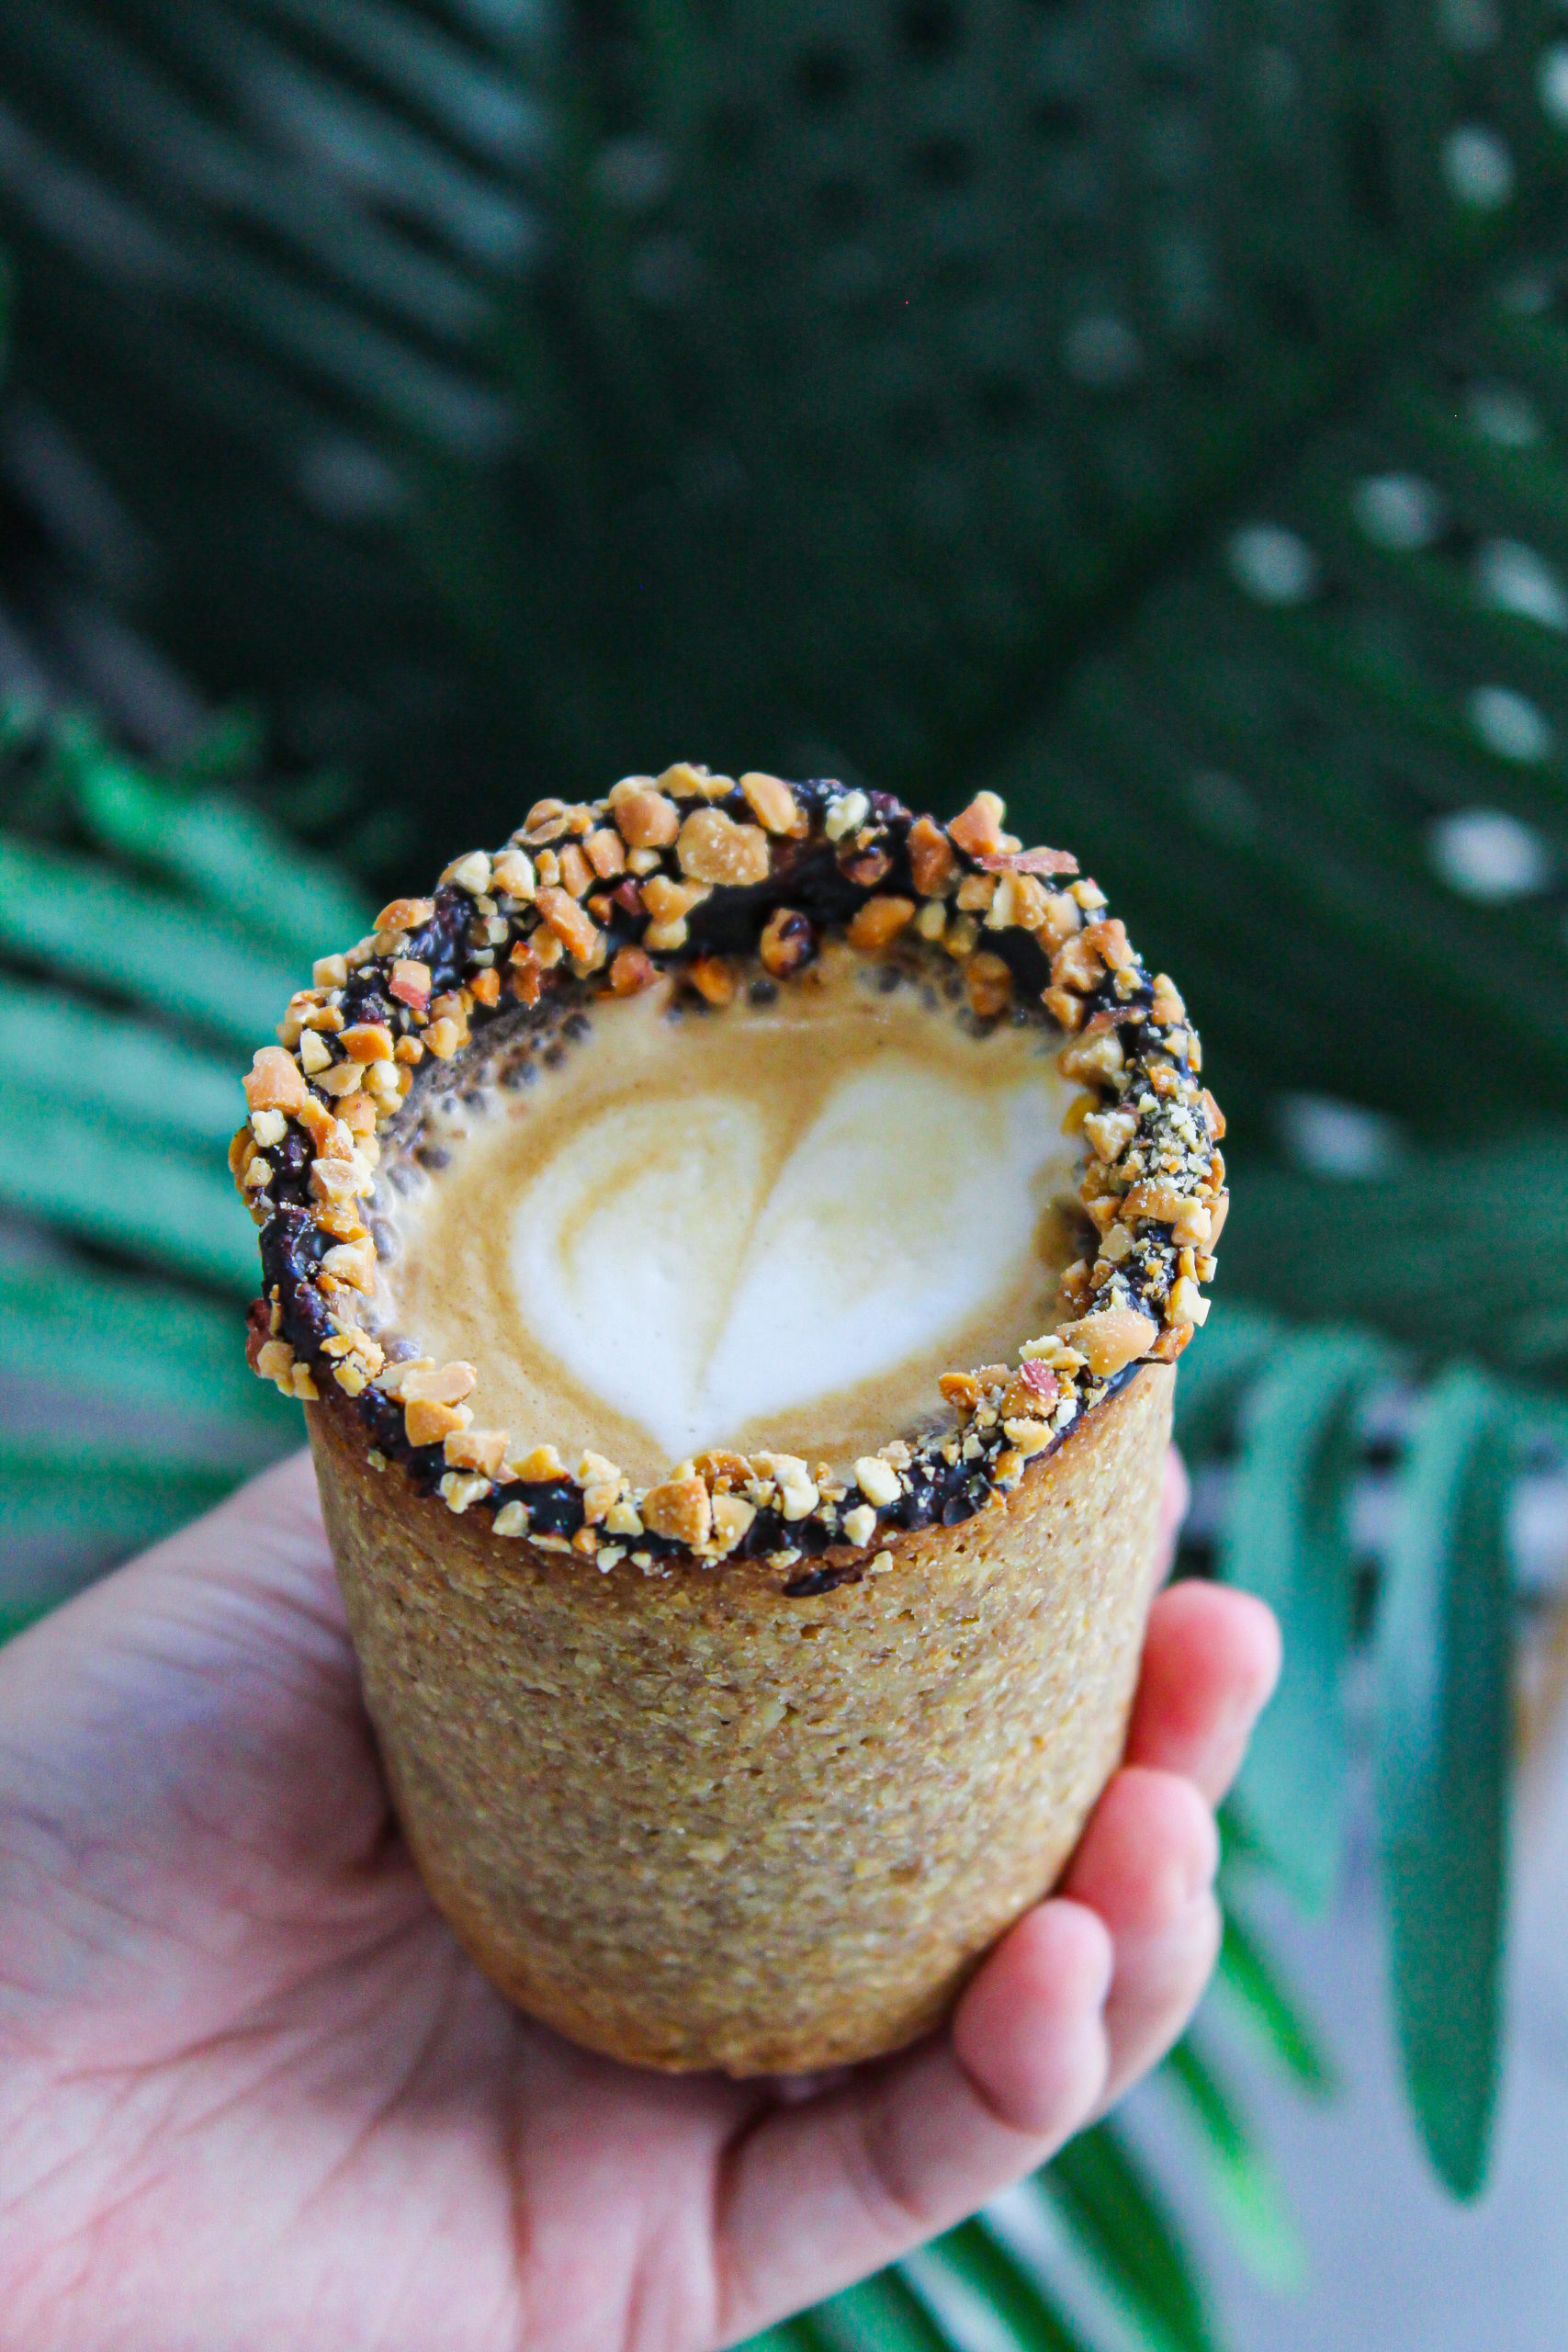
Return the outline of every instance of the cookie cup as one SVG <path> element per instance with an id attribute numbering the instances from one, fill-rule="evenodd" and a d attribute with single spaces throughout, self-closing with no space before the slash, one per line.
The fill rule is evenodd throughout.
<path id="1" fill-rule="evenodd" d="M 1145 1363 L 987 1511 L 907 1537 L 892 1570 L 790 1602 L 765 1563 L 683 1564 L 663 1577 L 602 1575 L 526 1542 L 498 1545 L 487 1528 L 371 1466 L 360 1425 L 333 1401 L 307 1407 L 311 1445 L 366 1692 L 400 1821 L 430 1893 L 485 1974 L 523 2007 L 581 2043 L 622 2060 L 666 2069 L 722 2068 L 736 2075 L 808 2071 L 892 2052 L 937 2025 L 987 1947 L 1054 1883 L 1120 1753 L 1157 1566 L 1157 1512 L 1175 1374 Z"/>
<path id="2" fill-rule="evenodd" d="M 987 1946 L 1054 1883 L 1120 1752 L 1149 1600 L 1175 1362 L 1202 1320 L 1226 1204 L 1220 1112 L 1202 1085 L 1201 1046 L 1172 980 L 1149 971 L 1069 852 L 1022 848 L 987 793 L 943 826 L 886 796 L 753 774 L 734 780 L 683 763 L 583 805 L 540 801 L 505 846 L 455 860 L 430 898 L 392 900 L 367 940 L 322 961 L 244 1081 L 248 1113 L 230 1161 L 259 1230 L 263 1291 L 251 1311 L 251 1362 L 307 1409 L 329 1532 L 395 1804 L 429 1890 L 484 1972 L 522 2007 L 596 2050 L 659 2067 L 807 2071 L 893 2050 L 935 2025 Z M 599 1003 L 665 982 L 713 1012 L 742 989 L 805 987 L 823 957 L 934 960 L 976 1025 L 1025 1022 L 1053 1039 L 1085 1156 L 1055 1328 L 1020 1344 L 1012 1361 L 942 1374 L 932 1417 L 838 1471 L 780 1453 L 703 1454 L 645 1487 L 597 1452 L 566 1463 L 543 1433 L 472 1426 L 484 1367 L 415 1355 L 376 1313 L 387 1183 L 429 1143 L 428 1106 L 520 1054 L 551 1056 Z"/>

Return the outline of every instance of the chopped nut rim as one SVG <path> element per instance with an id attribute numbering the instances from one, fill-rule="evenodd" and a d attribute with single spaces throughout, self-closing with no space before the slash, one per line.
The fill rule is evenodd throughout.
<path id="1" fill-rule="evenodd" d="M 457 1511 L 488 1510 L 495 1533 L 610 1569 L 627 1558 L 645 1574 L 741 1556 L 771 1565 L 788 1596 L 820 1592 L 896 1565 L 890 1538 L 997 1508 L 1028 1467 L 1146 1361 L 1174 1362 L 1209 1312 L 1203 1291 L 1226 1210 L 1221 1112 L 1201 1082 L 1201 1045 L 1170 978 L 1148 975 L 1100 891 L 1066 852 L 1025 847 L 1003 830 L 1005 806 L 985 791 L 945 827 L 887 795 L 750 773 L 738 783 L 685 762 L 656 776 L 627 777 L 592 804 L 537 803 L 504 847 L 455 859 L 433 898 L 394 899 L 356 947 L 321 959 L 243 1082 L 250 1114 L 230 1150 L 235 1182 L 260 1229 L 264 1293 L 251 1310 L 250 1362 L 287 1395 L 315 1402 L 336 1390 L 364 1423 L 374 1460 L 400 1463 L 418 1491 Z M 906 934 L 958 964 L 976 1018 L 995 1021 L 1020 1008 L 1062 1030 L 1061 1073 L 1086 1089 L 1074 1115 L 1087 1145 L 1080 1199 L 1099 1247 L 1062 1276 L 1063 1319 L 1007 1364 L 953 1371 L 939 1384 L 958 1427 L 887 1443 L 844 1479 L 788 1454 L 710 1453 L 638 1491 L 613 1463 L 589 1453 L 572 1472 L 550 1445 L 512 1460 L 508 1432 L 472 1429 L 473 1366 L 388 1360 L 360 1314 L 376 1283 L 376 1245 L 359 1205 L 373 1190 L 380 1141 L 409 1097 L 502 1014 L 554 998 L 629 994 L 674 971 L 710 1006 L 728 1001 L 740 957 L 782 982 L 813 964 L 828 937 L 867 956 L 886 955 Z"/>

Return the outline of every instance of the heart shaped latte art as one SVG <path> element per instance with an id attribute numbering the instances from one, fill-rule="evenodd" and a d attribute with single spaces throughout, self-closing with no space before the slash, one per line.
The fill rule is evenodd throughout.
<path id="1" fill-rule="evenodd" d="M 763 1416 L 863 1384 L 963 1326 L 1017 1279 L 1030 1257 L 1040 1203 L 1036 1176 L 1062 1149 L 1039 1085 L 986 1086 L 900 1055 L 843 1077 L 797 1138 L 775 1138 L 756 1102 L 717 1091 L 605 1107 L 573 1128 L 514 1206 L 510 1257 L 519 1307 L 535 1336 L 584 1387 L 644 1428 L 673 1459 L 704 1449 Z"/>

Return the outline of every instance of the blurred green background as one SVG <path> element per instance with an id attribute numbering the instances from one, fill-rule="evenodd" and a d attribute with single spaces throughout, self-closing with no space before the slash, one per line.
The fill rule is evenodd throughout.
<path id="1" fill-rule="evenodd" d="M 1516 1535 L 1521 1493 L 1558 1473 L 1568 1411 L 1568 17 L 1538 0 L 14 0 L 0 17 L 0 233 L 11 267 L 0 430 L 0 1612 L 13 1628 L 299 1438 L 292 1413 L 243 1371 L 236 1310 L 253 1284 L 254 1237 L 222 1170 L 241 1066 L 316 954 L 355 936 L 376 898 L 507 831 L 529 802 L 686 757 L 873 782 L 945 810 L 989 785 L 1024 833 L 1077 847 L 1202 1023 L 1236 1186 L 1217 1311 L 1182 1371 L 1182 1434 L 1201 1481 L 1184 1565 L 1263 1590 L 1285 1618 L 1290 1661 L 1229 1823 L 1223 1991 L 1256 2064 L 1321 2093 L 1330 2067 L 1258 1937 L 1251 1905 L 1268 1882 L 1321 1911 L 1339 1882 L 1348 1821 L 1371 1821 L 1410 2117 L 1438 2177 L 1463 2198 L 1484 2179 L 1503 2039 L 1510 1767 L 1523 1671 L 1545 1653 L 1560 1591 Z M 1002 2346 L 1100 2342 L 1013 2218 L 982 2222 L 784 2335 L 795 2346 L 961 2346 L 977 2309 Z M 1216 2340 L 1210 2296 L 1151 2166 L 1113 2123 L 1074 2143 L 1037 2192 L 1140 2342 L 1196 2352 Z M 1275 2282 L 1301 2267 L 1289 2211 L 1202 2020 L 1165 2073 L 1200 2176 L 1249 2261 Z"/>

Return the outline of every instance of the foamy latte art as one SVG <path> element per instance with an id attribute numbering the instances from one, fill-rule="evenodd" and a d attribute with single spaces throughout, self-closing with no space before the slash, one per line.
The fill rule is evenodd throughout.
<path id="1" fill-rule="evenodd" d="M 384 1340 L 405 1334 L 425 1354 L 479 1367 L 479 1418 L 511 1430 L 514 1452 L 539 1442 L 608 1453 L 640 1483 L 705 1448 L 773 1448 L 840 1464 L 943 1416 L 935 1381 L 952 1364 L 1007 1359 L 1052 1320 L 1057 1275 L 1070 1255 L 1080 1147 L 1062 1132 L 1072 1089 L 1055 1072 L 1059 1034 L 1039 1020 L 998 1025 L 976 1022 L 947 969 L 909 957 L 884 965 L 840 950 L 782 989 L 758 978 L 722 1010 L 702 1009 L 667 982 L 628 1001 L 601 1000 L 542 1050 L 522 1027 L 446 1105 L 426 1115 L 418 1148 L 384 1170 L 378 1319 Z"/>

